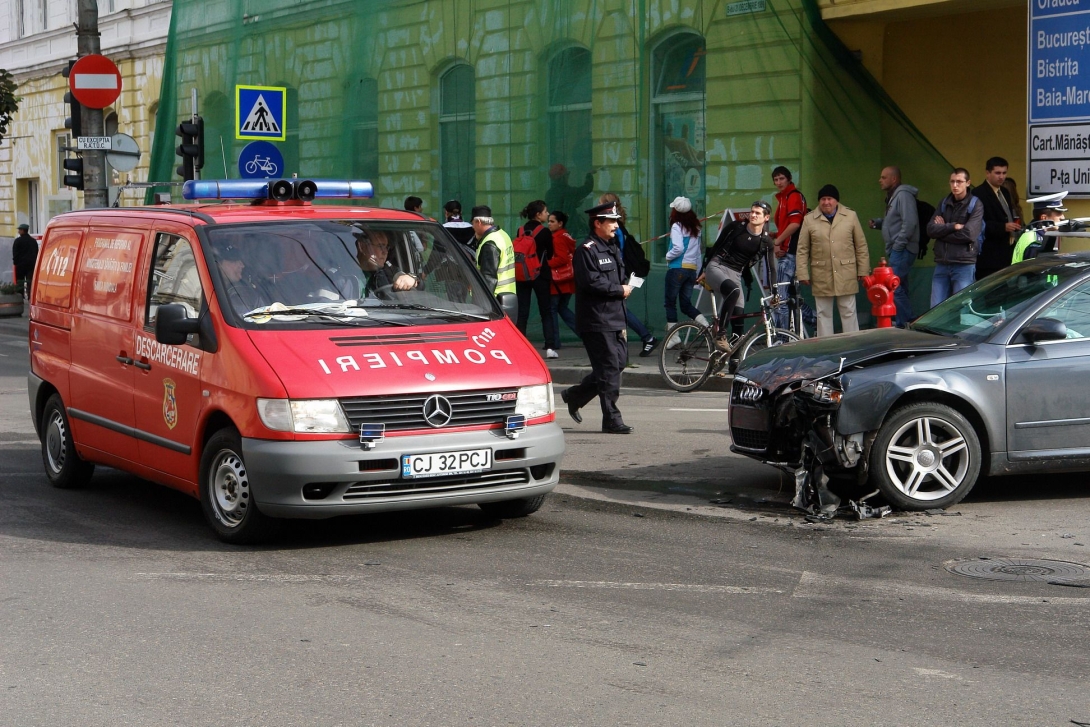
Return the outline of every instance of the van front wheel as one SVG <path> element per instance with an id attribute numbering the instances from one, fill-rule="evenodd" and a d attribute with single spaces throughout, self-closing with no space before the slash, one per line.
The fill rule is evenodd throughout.
<path id="1" fill-rule="evenodd" d="M 205 517 L 218 537 L 225 542 L 239 544 L 258 542 L 271 534 L 277 521 L 261 513 L 253 499 L 248 474 L 242 454 L 241 439 L 237 431 L 229 427 L 218 431 L 209 440 L 202 455 L 200 474 L 200 500 Z"/>
<path id="2" fill-rule="evenodd" d="M 42 452 L 47 478 L 54 487 L 65 489 L 77 488 L 86 485 L 91 478 L 95 465 L 80 458 L 75 448 L 69 423 L 62 400 L 58 394 L 53 394 L 46 403 L 42 420 L 44 424 L 41 432 Z"/>

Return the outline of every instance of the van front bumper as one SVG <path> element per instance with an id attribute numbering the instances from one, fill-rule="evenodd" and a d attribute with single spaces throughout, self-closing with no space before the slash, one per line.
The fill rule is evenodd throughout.
<path id="1" fill-rule="evenodd" d="M 516 439 L 508 439 L 500 429 L 388 437 L 365 451 L 357 441 L 347 440 L 290 442 L 243 438 L 242 446 L 251 492 L 262 513 L 275 517 L 320 519 L 347 514 L 401 510 L 510 500 L 546 494 L 556 486 L 565 446 L 561 427 L 554 422 L 526 427 Z M 480 473 L 417 479 L 402 478 L 401 456 L 477 449 L 492 448 L 492 468 Z"/>

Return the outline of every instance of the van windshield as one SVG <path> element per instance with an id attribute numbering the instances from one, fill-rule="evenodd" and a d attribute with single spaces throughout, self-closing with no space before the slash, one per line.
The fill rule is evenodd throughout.
<path id="1" fill-rule="evenodd" d="M 216 292 L 222 308 L 232 311 L 238 324 L 246 328 L 323 325 L 410 325 L 430 322 L 473 319 L 490 320 L 503 314 L 475 272 L 471 251 L 446 236 L 436 224 L 350 220 L 318 220 L 219 225 L 206 228 Z"/>

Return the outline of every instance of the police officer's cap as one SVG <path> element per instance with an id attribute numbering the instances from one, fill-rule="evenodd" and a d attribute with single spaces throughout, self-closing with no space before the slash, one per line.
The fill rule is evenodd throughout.
<path id="1" fill-rule="evenodd" d="M 1067 210 L 1063 205 L 1063 199 L 1069 194 L 1065 191 L 1061 192 L 1028 199 L 1025 201 L 1033 203 L 1033 208 L 1035 212 L 1046 211 L 1054 211 L 1063 212 Z"/>
<path id="2" fill-rule="evenodd" d="M 621 216 L 616 202 L 608 202 L 584 211 L 592 219 L 601 219 L 620 220 Z"/>

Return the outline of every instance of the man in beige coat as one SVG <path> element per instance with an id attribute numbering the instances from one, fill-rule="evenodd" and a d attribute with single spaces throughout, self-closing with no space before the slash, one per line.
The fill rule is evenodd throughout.
<path id="1" fill-rule="evenodd" d="M 839 309 L 843 332 L 853 332 L 858 330 L 856 299 L 861 278 L 870 272 L 869 251 L 859 219 L 854 211 L 839 204 L 839 192 L 834 185 L 825 185 L 819 192 L 818 209 L 806 215 L 801 228 L 797 249 L 797 277 L 802 284 L 812 286 L 817 312 L 817 337 L 833 335 L 833 309 L 834 301 Z"/>

